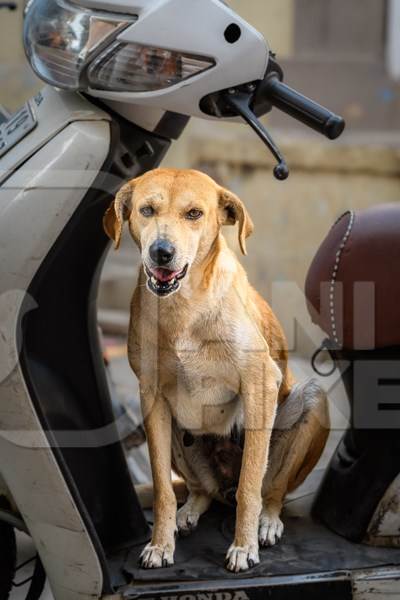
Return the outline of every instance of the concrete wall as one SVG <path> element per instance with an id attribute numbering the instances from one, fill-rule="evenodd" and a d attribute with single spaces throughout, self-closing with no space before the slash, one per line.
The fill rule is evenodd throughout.
<path id="1" fill-rule="evenodd" d="M 230 0 L 229 5 L 245 19 L 260 31 L 268 41 L 271 48 L 283 58 L 291 56 L 293 50 L 294 32 L 294 26 L 295 0 L 246 0 Z"/>

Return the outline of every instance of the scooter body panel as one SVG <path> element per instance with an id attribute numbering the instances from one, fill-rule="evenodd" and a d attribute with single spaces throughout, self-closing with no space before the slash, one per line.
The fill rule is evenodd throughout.
<path id="1" fill-rule="evenodd" d="M 219 90 L 262 79 L 266 73 L 269 57 L 269 49 L 263 36 L 229 7 L 219 0 L 204 0 L 200 3 L 196 0 L 145 0 L 131 3 L 123 1 L 115 3 L 108 0 L 81 0 L 79 4 L 93 9 L 118 11 L 138 15 L 138 20 L 119 34 L 116 39 L 122 43 L 136 43 L 145 46 L 154 45 L 160 48 L 211 58 L 214 62 L 214 66 L 187 79 L 166 88 L 152 91 L 131 92 L 109 91 L 89 88 L 87 92 L 91 95 L 128 104 L 144 105 L 148 108 L 156 108 L 208 119 L 216 118 L 205 114 L 200 107 L 201 98 Z M 225 31 L 230 24 L 239 28 L 239 37 L 232 42 L 225 37 Z"/>
<path id="2" fill-rule="evenodd" d="M 125 582 L 119 563 L 108 557 L 116 548 L 145 542 L 149 535 L 149 528 L 140 508 L 132 485 L 111 406 L 98 337 L 96 307 L 98 277 L 108 242 L 102 226 L 102 217 L 112 198 L 124 181 L 158 165 L 169 146 L 169 139 L 146 132 L 116 115 L 111 118 L 82 97 L 46 89 L 46 100 L 39 102 L 37 126 L 5 155 L 7 171 L 1 190 L 0 235 L 3 260 L 0 264 L 0 423 L 0 473 L 5 482 L 1 486 L 21 514 L 34 540 L 57 600 L 103 597 Z M 64 107 L 71 107 L 57 118 L 49 113 L 52 106 L 58 113 L 60 96 Z"/>
<path id="3" fill-rule="evenodd" d="M 111 117 L 105 112 L 86 100 L 80 94 L 73 94 L 60 90 L 56 90 L 49 86 L 45 86 L 37 95 L 28 101 L 30 111 L 35 122 L 33 129 L 5 154 L 0 158 L 0 184 L 4 181 L 28 159 L 55 136 L 59 132 L 71 123 L 79 121 L 110 121 Z"/>
<path id="4" fill-rule="evenodd" d="M 65 110 L 60 112 L 57 93 L 48 88 L 47 101 L 38 107 L 39 121 L 35 130 L 18 146 L 8 152 L 0 164 L 9 174 L 1 190 L 0 233 L 2 260 L 0 264 L 0 319 L 1 325 L 0 348 L 0 471 L 33 538 L 49 578 L 56 599 L 91 598 L 100 596 L 103 586 L 103 573 L 90 536 L 68 488 L 40 423 L 22 372 L 19 355 L 21 347 L 21 322 L 24 312 L 37 309 L 36 299 L 27 297 L 26 291 L 50 249 L 95 179 L 107 156 L 110 144 L 110 126 L 105 117 L 97 118 L 95 110 L 86 110 L 93 119 L 84 120 L 84 103 L 75 98 L 70 102 L 62 100 Z M 51 114 L 50 106 L 54 108 L 56 114 Z"/>

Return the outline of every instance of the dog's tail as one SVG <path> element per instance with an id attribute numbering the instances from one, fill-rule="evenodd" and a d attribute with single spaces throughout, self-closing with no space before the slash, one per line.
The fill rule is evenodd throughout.
<path id="1" fill-rule="evenodd" d="M 320 409 L 321 417 L 326 414 L 327 416 L 327 400 L 326 393 L 316 380 L 311 378 L 303 382 L 294 384 L 285 399 L 279 404 L 274 424 L 274 430 L 289 430 L 305 416 L 316 409 Z M 323 420 L 329 428 L 329 418 L 327 422 L 325 415 Z"/>
<path id="2" fill-rule="evenodd" d="M 154 495 L 153 488 L 153 483 L 147 483 L 145 484 L 141 484 L 135 485 L 135 490 L 140 504 L 143 509 L 148 509 L 152 508 Z M 178 504 L 183 504 L 186 500 L 188 493 L 188 491 L 184 481 L 181 479 L 173 480 L 173 487 L 177 500 Z"/>
<path id="3" fill-rule="evenodd" d="M 296 443 L 305 447 L 307 451 L 298 470 L 294 472 L 288 484 L 288 492 L 296 489 L 304 480 L 317 463 L 324 449 L 329 432 L 330 425 L 328 404 L 326 392 L 315 379 L 309 379 L 302 383 L 294 385 L 285 400 L 279 405 L 273 430 L 282 431 L 296 429 L 298 424 L 303 423 L 299 433 L 302 439 L 296 438 Z"/>

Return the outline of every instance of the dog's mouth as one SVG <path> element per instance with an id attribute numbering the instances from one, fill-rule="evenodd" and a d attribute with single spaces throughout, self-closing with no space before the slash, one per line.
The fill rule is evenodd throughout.
<path id="1" fill-rule="evenodd" d="M 147 285 L 150 291 L 159 296 L 166 296 L 178 290 L 180 286 L 181 281 L 187 273 L 188 267 L 188 263 L 181 271 L 174 271 L 163 267 L 151 268 L 151 269 L 145 264 L 145 270 L 147 277 Z"/>

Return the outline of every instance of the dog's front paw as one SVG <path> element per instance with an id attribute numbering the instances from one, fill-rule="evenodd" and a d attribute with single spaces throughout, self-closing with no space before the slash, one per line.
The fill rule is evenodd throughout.
<path id="1" fill-rule="evenodd" d="M 275 545 L 281 538 L 283 533 L 284 527 L 283 523 L 279 517 L 279 515 L 275 513 L 268 513 L 268 511 L 262 511 L 259 521 L 259 542 L 260 546 L 264 547 L 271 546 Z"/>
<path id="2" fill-rule="evenodd" d="M 201 515 L 198 512 L 191 510 L 192 506 L 185 504 L 178 510 L 177 515 L 177 526 L 179 534 L 183 536 L 187 536 L 195 530 L 198 524 L 199 519 Z"/>
<path id="3" fill-rule="evenodd" d="M 232 544 L 228 551 L 226 558 L 225 565 L 228 570 L 235 573 L 248 570 L 261 562 L 259 560 L 258 547 L 254 545 L 236 546 Z"/>
<path id="4" fill-rule="evenodd" d="M 168 546 L 152 545 L 150 541 L 150 543 L 146 545 L 142 552 L 140 556 L 139 562 L 141 567 L 146 569 L 166 567 L 170 566 L 174 564 L 173 556 L 174 552 L 173 548 Z"/>

